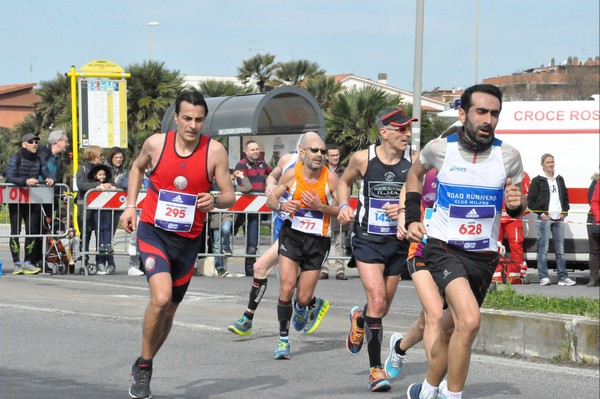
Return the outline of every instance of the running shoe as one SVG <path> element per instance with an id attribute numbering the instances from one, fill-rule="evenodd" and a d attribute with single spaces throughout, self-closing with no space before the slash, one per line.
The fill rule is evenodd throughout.
<path id="1" fill-rule="evenodd" d="M 422 384 L 416 384 L 416 383 L 410 385 L 407 390 L 407 398 L 410 399 L 419 399 L 420 392 L 421 390 Z"/>
<path id="2" fill-rule="evenodd" d="M 300 311 L 296 310 L 297 303 L 294 303 L 294 311 L 292 319 L 292 324 L 295 330 L 298 331 L 302 331 L 304 328 L 307 322 L 308 311 L 307 307 L 305 307 Z"/>
<path id="3" fill-rule="evenodd" d="M 148 399 L 152 398 L 150 387 L 150 382 L 152 375 L 152 370 L 147 370 L 141 369 L 137 367 L 137 359 L 132 366 L 131 374 L 131 378 L 133 382 L 129 390 L 129 393 L 132 398 L 139 399 Z"/>
<path id="4" fill-rule="evenodd" d="M 223 254 L 227 256 L 231 256 L 232 255 L 232 251 L 231 248 L 227 247 L 228 248 L 223 248 Z"/>
<path id="5" fill-rule="evenodd" d="M 275 360 L 284 359 L 291 359 L 290 344 L 288 339 L 280 338 L 277 344 L 276 348 L 274 352 L 274 358 Z"/>
<path id="6" fill-rule="evenodd" d="M 384 371 L 381 367 L 371 367 L 370 370 L 369 381 L 368 388 L 373 392 L 383 392 L 391 390 L 391 383 L 387 380 L 386 375 Z"/>
<path id="7" fill-rule="evenodd" d="M 29 262 L 30 261 L 25 261 L 22 266 L 22 270 L 25 275 L 33 275 L 38 274 L 41 270 L 42 269 Z"/>
<path id="8" fill-rule="evenodd" d="M 107 273 L 108 275 L 112 275 L 116 274 L 116 266 L 114 265 L 108 265 L 107 269 Z"/>
<path id="9" fill-rule="evenodd" d="M 226 277 L 230 274 L 229 273 L 227 270 L 223 269 L 217 269 L 217 276 L 220 277 Z"/>
<path id="10" fill-rule="evenodd" d="M 246 336 L 251 334 L 252 328 L 252 320 L 248 319 L 246 316 L 242 316 L 242 317 L 230 325 L 228 326 L 228 330 L 238 335 L 242 336 Z"/>
<path id="11" fill-rule="evenodd" d="M 130 266 L 128 270 L 128 276 L 140 276 L 144 275 L 144 271 L 143 273 L 138 267 L 134 266 Z"/>
<path id="12" fill-rule="evenodd" d="M 576 282 L 571 279 L 567 277 L 565 278 L 560 280 L 558 283 L 559 286 L 572 286 L 576 284 Z"/>
<path id="13" fill-rule="evenodd" d="M 549 278 L 545 277 L 544 277 L 540 279 L 539 285 L 543 286 L 547 286 L 551 285 L 551 282 Z"/>
<path id="14" fill-rule="evenodd" d="M 327 300 L 324 300 L 320 298 L 316 298 L 316 303 L 314 308 L 309 307 L 308 312 L 306 324 L 304 328 L 304 334 L 312 334 L 319 326 L 322 320 L 328 311 L 330 304 Z"/>
<path id="15" fill-rule="evenodd" d="M 401 341 L 403 339 L 403 335 L 400 333 L 394 333 L 390 339 L 389 348 L 390 350 L 389 355 L 385 363 L 385 373 L 389 379 L 393 379 L 397 378 L 401 371 L 406 360 L 405 357 L 397 353 L 395 349 L 396 343 Z"/>
<path id="16" fill-rule="evenodd" d="M 357 322 L 358 318 L 362 315 L 362 309 L 358 306 L 356 306 L 351 309 L 350 313 L 350 317 L 351 327 L 349 332 L 347 336 L 346 345 L 348 350 L 353 354 L 357 354 L 361 350 L 363 342 L 364 336 L 364 328 L 362 329 L 358 327 Z"/>
<path id="17" fill-rule="evenodd" d="M 13 275 L 19 275 L 24 273 L 23 267 L 23 263 L 19 261 L 14 263 Z"/>
<path id="18" fill-rule="evenodd" d="M 101 263 L 100 263 L 98 264 L 97 265 L 97 274 L 100 275 L 106 275 L 108 274 L 108 270 L 105 264 Z"/>

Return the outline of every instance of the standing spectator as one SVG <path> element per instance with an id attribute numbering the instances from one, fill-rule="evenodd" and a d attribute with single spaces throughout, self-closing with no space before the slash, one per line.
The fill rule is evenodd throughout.
<path id="1" fill-rule="evenodd" d="M 150 186 L 143 204 L 138 230 L 138 246 L 150 288 L 150 297 L 144 317 L 141 353 L 132 366 L 131 373 L 133 382 L 128 392 L 132 398 L 152 398 L 150 383 L 153 370 L 153 359 L 167 339 L 177 310 L 187 291 L 202 242 L 201 234 L 207 212 L 215 207 L 227 209 L 235 203 L 235 197 L 228 171 L 227 153 L 222 144 L 201 133 L 209 109 L 200 91 L 194 90 L 180 93 L 175 102 L 174 120 L 178 130 L 154 134 L 145 140 L 140 154 L 133 163 L 130 173 L 126 208 L 121 217 L 124 230 L 130 234 L 137 225 L 136 202 L 145 171 L 151 165 L 155 166 L 149 174 Z M 209 192 L 213 175 L 219 187 L 220 194 Z"/>
<path id="2" fill-rule="evenodd" d="M 140 276 L 144 275 L 143 266 L 140 262 L 140 256 L 139 249 L 137 245 L 137 227 L 129 234 L 128 243 L 129 264 L 128 275 L 131 276 Z M 144 174 L 142 181 L 141 189 L 147 191 L 149 182 L 148 175 L 151 171 L 151 169 L 147 169 Z M 138 223 L 139 219 L 140 212 L 136 210 L 137 216 Z"/>
<path id="3" fill-rule="evenodd" d="M 588 215 L 587 228 L 590 252 L 589 259 L 590 279 L 586 287 L 594 287 L 599 285 L 600 251 L 600 193 L 598 181 L 600 176 L 597 172 L 592 178 L 592 182 L 588 190 L 588 199 L 590 206 L 590 214 Z"/>
<path id="4" fill-rule="evenodd" d="M 210 216 L 209 226 L 212 231 L 213 253 L 218 255 L 223 254 L 228 255 L 232 255 L 231 242 L 231 235 L 236 215 L 230 212 L 212 212 Z M 250 192 L 252 189 L 249 179 L 244 175 L 242 171 L 234 171 L 230 169 L 230 175 L 234 189 L 234 191 L 238 191 L 244 193 Z M 215 256 L 215 268 L 219 277 L 226 277 L 228 273 L 225 268 L 225 264 L 223 256 Z M 218 187 L 214 180 L 211 191 L 218 191 Z M 238 187 L 237 180 L 241 182 Z"/>
<path id="5" fill-rule="evenodd" d="M 110 274 L 115 274 L 116 268 L 113 252 L 112 243 L 112 215 L 110 210 L 92 210 L 90 213 L 90 218 L 93 222 L 95 228 L 95 232 L 98 244 L 98 254 L 96 257 L 97 273 L 101 275 Z M 103 190 L 116 190 L 116 187 L 112 185 L 112 174 L 110 166 L 102 163 L 94 165 L 88 174 L 88 179 L 95 182 Z"/>
<path id="6" fill-rule="evenodd" d="M 265 193 L 266 183 L 266 177 L 271 173 L 272 169 L 265 161 L 260 158 L 260 148 L 259 143 L 253 140 L 249 140 L 246 144 L 245 152 L 246 156 L 238 162 L 235 168 L 236 171 L 242 171 L 248 178 L 252 186 L 252 192 L 261 193 Z M 246 214 L 246 253 L 252 255 L 256 254 L 258 249 L 260 230 L 260 214 Z M 253 265 L 256 259 L 253 257 L 245 257 L 245 274 L 250 277 L 254 276 Z M 242 183 L 238 180 L 238 184 Z"/>
<path id="7" fill-rule="evenodd" d="M 361 349 L 366 334 L 369 359 L 369 370 L 368 389 L 372 391 L 387 391 L 391 389 L 391 385 L 386 376 L 381 359 L 381 348 L 383 333 L 383 319 L 389 312 L 400 278 L 401 269 L 407 260 L 408 242 L 399 240 L 396 235 L 400 192 L 406 180 L 408 171 L 413 161 L 410 146 L 412 136 L 411 125 L 416 119 L 406 114 L 404 110 L 392 107 L 381 110 L 377 116 L 378 133 L 381 140 L 381 145 L 372 144 L 367 149 L 355 152 L 350 159 L 348 166 L 340 180 L 338 188 L 338 200 L 340 204 L 339 221 L 344 224 L 353 222 L 352 233 L 352 257 L 351 262 L 355 262 L 367 297 L 367 302 L 364 307 L 354 306 L 350 312 L 350 330 L 347 336 L 346 347 L 353 354 L 357 354 Z M 348 202 L 350 197 L 352 184 L 361 179 L 358 208 L 355 214 Z"/>
<path id="8" fill-rule="evenodd" d="M 69 142 L 66 131 L 60 130 L 55 130 L 50 133 L 48 137 L 48 144 L 46 145 L 39 146 L 38 153 L 40 157 L 45 160 L 51 175 L 55 177 L 55 184 L 63 183 L 63 154 L 69 146 Z M 55 192 L 54 209 L 58 210 L 58 200 L 63 193 L 60 192 L 61 188 L 59 187 L 55 187 Z M 45 204 L 43 206 L 46 216 L 52 218 L 56 216 L 52 214 L 53 209 L 53 205 Z M 63 215 L 55 215 L 59 218 Z"/>
<path id="9" fill-rule="evenodd" d="M 338 214 L 338 207 L 334 205 L 338 179 L 336 175 L 323 165 L 326 152 L 321 137 L 310 138 L 305 136 L 303 140 L 298 163 L 283 174 L 277 186 L 268 197 L 267 205 L 271 210 L 289 212 L 291 219 L 286 221 L 280 231 L 278 249 L 280 273 L 280 286 L 277 309 L 279 325 L 279 338 L 274 354 L 274 359 L 289 359 L 291 355 L 289 339 L 290 320 L 296 331 L 303 331 L 306 327 L 311 306 L 314 307 L 317 299 L 313 296 L 321 267 L 324 262 L 331 244 L 330 239 L 331 230 L 330 219 Z M 326 313 L 329 306 L 328 301 L 320 304 L 318 312 Z M 283 202 L 279 199 L 287 192 L 288 201 Z"/>
<path id="10" fill-rule="evenodd" d="M 503 208 L 503 215 L 501 219 L 500 227 L 498 237 L 498 241 L 502 243 L 505 235 L 507 240 L 510 252 L 510 256 L 513 262 L 520 266 L 521 274 L 521 278 L 525 277 L 528 269 L 528 265 L 524 259 L 523 245 L 524 239 L 524 234 L 523 221 L 521 217 L 512 218 L 506 212 L 506 208 L 504 203 Z M 523 194 L 527 195 L 529 190 L 530 178 L 525 172 L 522 184 Z"/>
<path id="11" fill-rule="evenodd" d="M 78 189 L 77 200 L 77 221 L 81 239 L 83 243 L 86 253 L 84 263 L 86 267 L 89 261 L 89 255 L 86 255 L 89 251 L 92 231 L 94 231 L 95 222 L 91 216 L 91 212 L 84 212 L 84 205 L 85 195 L 88 191 L 93 189 L 108 190 L 112 189 L 113 185 L 109 183 L 104 183 L 100 184 L 95 180 L 89 178 L 89 173 L 95 165 L 101 164 L 104 158 L 102 148 L 95 145 L 91 145 L 85 148 L 83 156 L 84 162 L 79 168 L 76 175 L 76 184 Z M 85 232 L 84 229 L 84 219 L 85 221 Z M 95 238 L 98 242 L 98 237 Z"/>
<path id="12" fill-rule="evenodd" d="M 11 229 L 10 249 L 14 264 L 13 274 L 37 274 L 42 270 L 35 264 L 41 260 L 41 238 L 25 237 L 25 247 L 24 262 L 20 262 L 20 245 L 18 236 L 21 232 L 21 225 L 24 221 L 27 236 L 41 234 L 41 206 L 37 204 L 18 204 L 8 204 Z M 50 172 L 44 159 L 40 158 L 37 152 L 38 150 L 39 138 L 31 133 L 21 136 L 22 147 L 8 161 L 6 182 L 22 187 L 32 187 L 39 184 L 39 179 L 43 177 L 45 186 L 52 186 L 54 182 L 54 177 Z"/>
<path id="13" fill-rule="evenodd" d="M 332 245 L 330 250 L 330 254 L 339 257 L 343 255 L 342 248 L 342 244 L 345 240 L 348 229 L 348 225 L 340 225 L 336 218 L 332 218 L 331 223 L 331 227 L 332 231 L 331 240 Z M 340 178 L 346 168 L 340 164 L 340 149 L 335 145 L 330 145 L 327 149 L 327 166 Z M 329 268 L 335 265 L 336 280 L 347 280 L 344 262 L 341 258 L 334 261 L 328 260 L 321 269 L 319 279 L 329 279 Z"/>
<path id="14" fill-rule="evenodd" d="M 125 167 L 125 151 L 120 147 L 114 146 L 108 150 L 106 159 L 112 175 L 112 180 L 111 182 L 117 190 L 127 190 L 128 182 L 128 171 Z M 111 233 L 110 239 L 111 249 L 113 243 L 115 234 L 118 227 L 120 217 L 123 211 L 117 210 L 112 210 Z M 108 265 L 115 265 L 113 254 L 108 254 Z M 139 274 L 134 272 L 137 275 L 144 274 L 138 269 Z"/>
<path id="15" fill-rule="evenodd" d="M 547 254 L 549 247 L 549 235 L 552 234 L 558 275 L 559 279 L 558 286 L 572 286 L 577 284 L 568 277 L 564 253 L 564 221 L 570 208 L 568 192 L 563 177 L 555 172 L 555 161 L 553 155 L 547 153 L 541 156 L 541 163 L 543 174 L 533 177 L 528 195 L 529 208 L 538 215 L 537 225 L 538 229 L 538 242 L 537 265 L 540 285 L 545 286 L 552 285 L 548 275 Z"/>
<path id="16" fill-rule="evenodd" d="M 441 398 L 462 398 L 469 369 L 472 346 L 480 327 L 481 314 L 480 310 L 499 259 L 497 240 L 503 200 L 506 199 L 507 214 L 512 217 L 520 216 L 526 207 L 526 201 L 521 192 L 523 169 L 519 151 L 494 137 L 502 106 L 502 93 L 496 86 L 483 84 L 470 87 L 463 92 L 458 116 L 463 126 L 462 130 L 445 138 L 430 141 L 423 149 L 418 159 L 410 169 L 406 182 L 405 219 L 408 237 L 413 242 L 426 241 L 423 252 L 425 264 L 447 305 L 450 317 L 443 317 L 439 334 L 431 347 L 429 367 L 424 382 L 410 385 L 407 394 L 408 399 Z M 421 220 L 422 179 L 430 169 L 436 169 L 437 193 L 433 212 L 427 229 Z M 437 392 L 445 375 L 448 376 L 447 387 Z"/>

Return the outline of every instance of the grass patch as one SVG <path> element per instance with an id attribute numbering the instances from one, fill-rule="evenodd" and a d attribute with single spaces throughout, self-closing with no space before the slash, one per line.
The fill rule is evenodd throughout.
<path id="1" fill-rule="evenodd" d="M 508 285 L 500 289 L 488 293 L 484 302 L 482 308 L 504 310 L 514 310 L 528 312 L 550 313 L 585 316 L 595 318 L 600 318 L 600 300 L 596 299 L 578 297 L 562 298 L 551 298 L 541 295 L 527 295 L 519 294 Z"/>

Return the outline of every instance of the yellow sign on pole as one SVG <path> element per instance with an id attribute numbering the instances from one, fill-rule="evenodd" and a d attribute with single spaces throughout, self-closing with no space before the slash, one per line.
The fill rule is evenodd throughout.
<path id="1" fill-rule="evenodd" d="M 97 107 L 92 110 L 91 119 L 99 126 L 105 125 L 106 139 L 105 147 L 116 145 L 127 148 L 127 120 L 126 83 L 125 79 L 131 77 L 130 73 L 126 73 L 122 67 L 112 61 L 104 60 L 96 60 L 87 63 L 82 67 L 80 72 L 76 71 L 75 66 L 71 66 L 70 72 L 65 74 L 71 80 L 72 114 L 72 137 L 73 159 L 72 188 L 77 191 L 76 178 L 78 166 L 78 152 L 80 145 L 80 124 L 78 117 L 90 119 L 90 112 L 78 112 L 78 98 L 82 98 L 77 93 L 77 80 L 87 78 L 98 78 L 93 81 L 106 82 L 111 79 L 118 79 L 116 84 L 104 84 L 105 89 L 110 86 L 113 90 L 105 90 L 104 94 L 93 91 L 91 95 L 92 101 Z M 118 139 L 114 140 L 115 124 L 118 132 Z M 112 139 L 109 139 L 109 126 L 113 132 Z M 90 145 L 89 138 L 85 145 Z M 90 96 L 85 95 L 89 101 Z M 117 103 L 115 110 L 115 98 Z M 89 136 L 89 125 L 87 132 Z"/>

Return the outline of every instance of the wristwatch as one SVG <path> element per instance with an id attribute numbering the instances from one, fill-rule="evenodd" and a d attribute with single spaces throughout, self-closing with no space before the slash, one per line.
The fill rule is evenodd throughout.
<path id="1" fill-rule="evenodd" d="M 209 193 L 213 196 L 214 202 L 214 206 L 217 206 L 219 201 L 219 197 L 217 193 Z"/>

